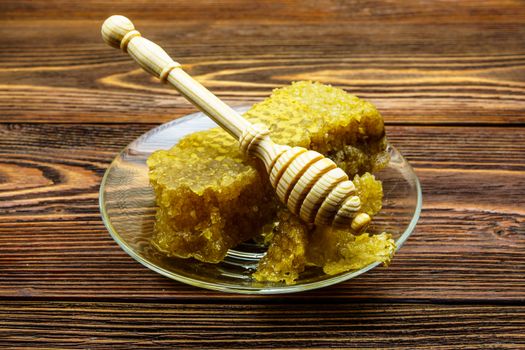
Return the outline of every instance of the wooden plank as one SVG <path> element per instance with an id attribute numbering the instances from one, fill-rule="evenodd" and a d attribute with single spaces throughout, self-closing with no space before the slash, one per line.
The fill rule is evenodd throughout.
<path id="1" fill-rule="evenodd" d="M 524 91 L 525 5 L 515 0 L 446 1 L 330 0 L 325 1 L 157 0 L 81 1 L 7 0 L 0 3 L 0 259 L 0 348 L 218 348 L 472 348 L 525 348 L 525 116 Z M 232 105 L 251 104 L 267 96 L 271 89 L 299 79 L 312 79 L 340 86 L 375 103 L 385 116 L 390 140 L 408 157 L 422 181 L 425 205 L 419 224 L 389 269 L 376 269 L 354 280 L 317 291 L 283 296 L 235 296 L 198 289 L 165 279 L 132 260 L 111 239 L 101 221 L 97 201 L 98 186 L 106 166 L 121 148 L 154 125 L 194 111 L 187 102 L 140 71 L 126 56 L 103 45 L 98 32 L 103 19 L 116 12 L 131 17 L 145 35 L 163 45 L 194 76 Z"/>
<path id="2" fill-rule="evenodd" d="M 87 348 L 93 349 L 146 347 L 153 348 L 164 346 L 201 349 L 215 349 L 222 346 L 230 349 L 251 348 L 314 348 L 318 349 L 339 348 L 407 348 L 412 349 L 491 348 L 507 349 L 525 346 L 525 306 L 519 306 L 390 304 L 330 303 L 323 300 L 306 303 L 291 303 L 272 302 L 247 305 L 229 302 L 217 304 L 105 303 L 73 302 L 3 302 L 0 306 L 0 345 L 11 349 L 32 347 Z"/>
<path id="3" fill-rule="evenodd" d="M 207 23 L 200 21 L 155 21 L 139 19 L 135 21 L 140 30 L 148 37 L 160 43 L 177 59 L 184 64 L 187 71 L 231 105 L 251 104 L 267 96 L 273 88 L 285 85 L 294 80 L 315 80 L 336 85 L 375 103 L 390 123 L 441 124 L 489 123 L 494 124 L 525 123 L 524 64 L 525 26 L 520 23 L 470 23 L 444 24 L 394 23 L 325 22 L 317 23 L 231 21 Z M 4 122 L 67 122 L 80 123 L 99 122 L 108 123 L 123 122 L 146 123 L 163 122 L 184 114 L 193 109 L 177 92 L 161 85 L 143 72 L 126 56 L 102 43 L 99 33 L 101 20 L 0 20 L 0 32 L 2 36 L 0 65 L 0 114 Z"/>
<path id="4" fill-rule="evenodd" d="M 424 194 L 424 210 L 416 230 L 388 269 L 377 269 L 349 282 L 315 292 L 284 297 L 292 299 L 308 298 L 312 296 L 330 296 L 335 299 L 444 300 L 495 300 L 525 302 L 525 128 L 389 126 L 387 130 L 390 139 L 414 165 L 422 183 Z M 217 298 L 228 299 L 228 295 L 201 290 L 168 280 L 148 270 L 132 260 L 112 241 L 101 222 L 98 207 L 98 187 L 105 168 L 120 149 L 153 125 L 140 124 L 116 125 L 0 124 L 0 281 L 0 297 L 164 298 L 171 299 Z"/>
<path id="5" fill-rule="evenodd" d="M 347 1 L 326 0 L 321 2 L 313 0 L 272 0 L 247 2 L 242 0 L 206 0 L 202 1 L 180 0 L 176 2 L 165 0 L 158 1 L 132 0 L 119 1 L 107 6 L 99 1 L 72 1 L 62 0 L 50 2 L 45 0 L 4 0 L 0 14 L 1 19 L 65 19 L 99 19 L 113 13 L 153 20 L 172 20 L 181 21 L 194 20 L 213 21 L 224 20 L 325 22 L 344 21 L 361 22 L 366 21 L 424 23 L 507 22 L 522 22 L 525 18 L 525 9 L 519 1 L 507 0 L 459 1 L 452 4 L 445 0 L 424 2 L 411 0 L 398 3 L 383 0 Z"/>

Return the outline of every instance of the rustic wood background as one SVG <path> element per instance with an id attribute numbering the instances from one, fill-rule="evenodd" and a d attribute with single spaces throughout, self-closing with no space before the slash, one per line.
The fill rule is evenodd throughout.
<path id="1" fill-rule="evenodd" d="M 311 0 L 269 1 L 213 0 L 135 1 L 4 0 L 0 2 L 0 293 L 0 347 L 118 348 L 176 346 L 187 348 L 277 348 L 328 347 L 475 348 L 486 347 L 515 348 L 525 344 L 525 2 L 508 0 L 466 1 Z M 424 189 L 424 208 L 418 226 L 389 269 L 377 269 L 347 283 L 303 294 L 260 297 L 224 294 L 190 287 L 161 277 L 132 260 L 110 238 L 101 221 L 97 201 L 99 183 L 108 164 L 121 148 L 150 128 L 194 110 L 182 97 L 148 77 L 127 57 L 102 43 L 99 32 L 102 21 L 111 14 L 128 15 L 148 38 L 160 42 L 191 74 L 232 105 L 252 103 L 266 97 L 271 89 L 297 79 L 313 79 L 339 86 L 376 104 L 385 117 L 389 139 L 403 152 L 415 168 Z"/>

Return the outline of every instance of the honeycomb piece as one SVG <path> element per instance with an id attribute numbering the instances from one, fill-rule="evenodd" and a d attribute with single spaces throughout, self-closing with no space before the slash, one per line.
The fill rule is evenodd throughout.
<path id="1" fill-rule="evenodd" d="M 244 157 L 238 149 L 238 142 L 224 131 L 217 128 L 188 135 L 168 151 L 163 150 L 154 152 L 148 159 L 150 181 L 155 192 L 158 209 L 153 244 L 160 250 L 170 256 L 193 257 L 205 262 L 218 262 L 222 260 L 228 249 L 258 234 L 264 225 L 274 220 L 278 204 L 261 163 L 253 159 Z M 274 90 L 271 97 L 253 106 L 245 115 L 249 121 L 265 123 L 271 130 L 273 141 L 294 146 L 301 146 L 321 152 L 331 158 L 351 175 L 381 168 L 387 161 L 383 122 L 381 115 L 371 104 L 334 87 L 312 82 L 298 82 L 289 86 Z"/>
<path id="2" fill-rule="evenodd" d="M 270 205 L 262 206 L 258 204 L 273 200 L 264 196 L 270 191 L 261 190 L 260 178 L 251 181 L 249 186 L 244 187 L 242 193 L 238 191 L 239 186 L 232 185 L 233 192 L 227 192 L 207 190 L 201 197 L 187 188 L 179 187 L 175 190 L 164 190 L 163 198 L 171 198 L 175 199 L 170 206 L 159 206 L 156 213 L 154 245 L 167 255 L 185 258 L 192 257 L 202 261 L 217 263 L 223 259 L 228 249 L 252 237 L 254 229 L 260 229 L 255 225 L 274 219 L 274 210 Z M 183 210 L 190 207 L 191 211 Z M 243 181 L 242 177 L 237 181 Z"/>
<path id="3" fill-rule="evenodd" d="M 287 284 L 294 284 L 299 275 L 306 268 L 306 251 L 308 240 L 308 228 L 298 218 L 287 211 L 285 210 L 279 212 L 278 218 L 280 222 L 268 248 L 266 255 L 260 260 L 256 271 L 252 276 L 258 281 L 279 282 L 283 281 Z"/>
<path id="4" fill-rule="evenodd" d="M 186 258 L 193 257 L 202 261 L 217 263 L 223 259 L 228 249 L 252 237 L 259 229 L 260 225 L 273 219 L 275 211 L 273 195 L 269 186 L 253 167 L 245 164 L 239 159 L 210 157 L 204 161 L 191 161 L 198 155 L 183 151 L 174 155 L 173 150 L 167 151 L 158 151 L 147 160 L 150 167 L 150 180 L 155 190 L 158 209 L 156 215 L 154 245 L 161 251 L 168 255 Z M 181 162 L 179 157 L 186 157 L 187 163 Z"/>
<path id="5" fill-rule="evenodd" d="M 287 217 L 282 217 L 277 231 L 269 247 L 267 255 L 261 260 L 257 269 L 253 276 L 258 282 L 277 282 L 284 281 L 287 285 L 295 284 L 297 279 L 307 266 L 315 266 L 322 267 L 325 273 L 332 275 L 352 270 L 358 270 L 374 262 L 381 262 L 388 265 L 395 251 L 396 245 L 390 234 L 384 233 L 373 235 L 366 233 L 355 236 L 344 230 L 337 230 L 327 227 L 312 229 L 308 229 L 306 225 L 291 215 Z"/>
<path id="6" fill-rule="evenodd" d="M 374 262 L 381 262 L 387 265 L 390 261 L 395 251 L 396 245 L 390 234 L 386 233 L 382 233 L 377 235 L 372 235 L 365 233 L 355 236 L 344 230 L 338 230 L 327 227 L 323 227 L 316 230 L 311 236 L 307 252 L 307 259 L 309 263 L 318 266 L 322 266 L 325 273 L 332 275 L 351 270 L 356 270 L 364 267 Z"/>
<path id="7" fill-rule="evenodd" d="M 366 173 L 361 176 L 357 175 L 354 176 L 353 180 L 352 180 L 356 188 L 356 193 L 359 197 L 361 202 L 361 206 L 360 211 L 366 213 L 371 216 L 375 215 L 382 209 L 383 190 L 381 182 L 375 179 L 375 176 L 369 173 Z"/>
<path id="8" fill-rule="evenodd" d="M 373 262 L 379 261 L 387 263 L 394 252 L 395 247 L 390 235 L 386 234 L 371 236 L 367 233 L 356 236 L 349 230 L 339 230 L 328 227 L 316 227 L 305 223 L 288 213 L 283 215 L 282 208 L 278 215 L 279 221 L 276 234 L 271 239 L 267 255 L 260 262 L 256 271 L 253 275 L 256 280 L 274 282 L 283 281 L 287 284 L 294 284 L 300 273 L 304 270 L 306 265 L 312 265 L 322 267 L 326 274 L 335 274 L 345 271 L 359 269 Z M 353 180 L 356 185 L 356 191 L 364 205 L 361 211 L 374 216 L 381 208 L 383 192 L 381 182 L 375 179 L 373 175 L 366 173 L 362 176 L 356 175 Z"/>
<path id="9" fill-rule="evenodd" d="M 330 158 L 340 167 L 351 176 L 368 171 L 375 171 L 381 169 L 389 160 L 386 150 L 386 141 L 382 116 L 371 103 L 348 93 L 341 89 L 315 82 L 302 81 L 293 83 L 289 86 L 274 90 L 270 98 L 254 105 L 244 116 L 250 121 L 263 123 L 269 127 L 272 140 L 277 143 L 303 147 L 317 151 Z"/>

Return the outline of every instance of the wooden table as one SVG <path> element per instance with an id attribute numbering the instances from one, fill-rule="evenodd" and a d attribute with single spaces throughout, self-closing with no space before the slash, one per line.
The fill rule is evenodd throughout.
<path id="1" fill-rule="evenodd" d="M 211 348 L 396 347 L 417 348 L 525 347 L 525 2 L 508 0 L 480 1 L 241 1 L 44 1 L 14 0 L 0 2 L 0 345 L 7 347 L 111 348 L 154 347 Z M 176 283 L 141 266 L 121 250 L 108 234 L 99 216 L 98 189 L 105 168 L 121 148 L 152 127 L 195 110 L 177 94 L 148 77 L 126 56 L 104 45 L 99 33 L 102 21 L 112 13 L 128 15 L 146 36 L 162 44 L 191 74 L 232 105 L 253 103 L 267 96 L 271 89 L 295 80 L 308 79 L 334 84 L 375 103 L 386 118 L 388 137 L 412 163 L 422 183 L 425 205 L 417 228 L 388 269 L 378 268 L 356 279 L 331 287 L 301 294 L 259 297 L 218 293 Z"/>

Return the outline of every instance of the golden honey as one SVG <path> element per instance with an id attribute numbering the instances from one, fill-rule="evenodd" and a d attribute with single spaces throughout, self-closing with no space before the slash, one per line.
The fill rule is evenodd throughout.
<path id="1" fill-rule="evenodd" d="M 279 224 L 271 241 L 266 265 L 275 267 L 266 267 L 263 259 L 256 277 L 260 280 L 293 282 L 301 271 L 300 265 L 313 264 L 312 259 L 306 260 L 309 244 L 307 239 L 314 229 L 282 210 L 268 181 L 267 175 L 258 160 L 247 158 L 240 152 L 238 142 L 223 130 L 217 128 L 188 135 L 169 150 L 156 151 L 148 159 L 150 181 L 156 194 L 157 212 L 153 244 L 167 255 L 187 258 L 192 257 L 205 262 L 217 263 L 223 259 L 229 249 L 260 234 L 263 228 L 278 220 Z M 351 176 L 379 170 L 388 162 L 383 121 L 382 117 L 372 104 L 347 93 L 340 89 L 314 82 L 297 82 L 274 91 L 270 97 L 253 107 L 243 115 L 248 121 L 263 123 L 269 127 L 274 142 L 291 146 L 300 146 L 320 152 L 334 161 Z M 355 179 L 357 192 L 363 204 L 363 210 L 371 215 L 377 213 L 381 207 L 382 191 L 381 183 L 368 174 Z M 277 248 L 294 256 L 276 264 L 277 259 L 270 260 Z M 304 258 L 298 258 L 301 253 Z"/>
<path id="2" fill-rule="evenodd" d="M 271 240 L 267 253 L 260 261 L 257 270 L 252 276 L 259 281 L 278 282 L 282 281 L 292 285 L 307 266 L 314 266 L 321 267 L 326 274 L 335 274 L 364 267 L 373 262 L 381 262 L 387 265 L 395 252 L 395 244 L 390 234 L 384 233 L 373 235 L 366 233 L 355 235 L 346 230 L 336 229 L 329 227 L 319 227 L 305 224 L 285 209 L 280 209 L 278 215 L 279 223 Z M 361 199 L 365 199 L 363 211 L 373 216 L 381 209 L 382 189 L 381 183 L 374 178 L 372 174 L 366 173 L 362 176 L 356 175 L 353 180 L 358 194 Z"/>

